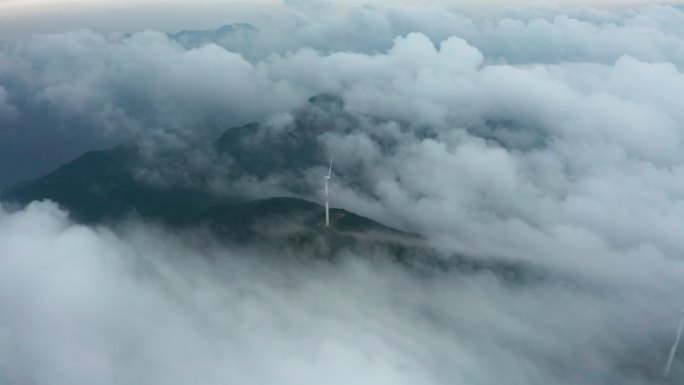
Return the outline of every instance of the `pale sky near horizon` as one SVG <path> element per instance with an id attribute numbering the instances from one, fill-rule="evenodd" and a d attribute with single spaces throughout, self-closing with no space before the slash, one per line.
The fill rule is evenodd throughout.
<path id="1" fill-rule="evenodd" d="M 403 4 L 414 5 L 433 5 L 451 8 L 474 9 L 501 9 L 538 3 L 559 5 L 564 7 L 585 6 L 600 8 L 618 8 L 651 4 L 682 4 L 684 0 L 663 1 L 659 0 L 556 0 L 537 1 L 517 0 L 351 0 L 199 0 L 192 1 L 186 0 L 167 1 L 151 0 L 0 0 L 0 33 L 23 32 L 49 32 L 83 28 L 132 32 L 147 29 L 155 29 L 167 31 L 189 28 L 208 28 L 233 22 L 248 22 L 258 24 L 265 21 L 269 22 L 281 15 L 288 5 L 300 4 L 339 8 L 362 4 L 376 6 Z"/>

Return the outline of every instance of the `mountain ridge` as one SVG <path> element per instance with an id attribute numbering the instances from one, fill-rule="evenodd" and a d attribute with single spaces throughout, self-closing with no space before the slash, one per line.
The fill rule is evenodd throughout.
<path id="1" fill-rule="evenodd" d="M 361 215 L 339 208 L 331 209 L 331 228 L 323 227 L 324 208 L 319 204 L 296 197 L 273 196 L 261 199 L 245 194 L 217 194 L 209 190 L 207 185 L 174 183 L 158 186 L 135 173 L 150 166 L 172 171 L 189 163 L 183 150 L 160 153 L 146 158 L 138 144 L 131 142 L 106 150 L 90 151 L 39 178 L 11 186 L 0 191 L 0 200 L 13 202 L 23 206 L 35 200 L 50 199 L 68 211 L 70 217 L 77 222 L 89 224 L 110 223 L 135 217 L 185 230 L 207 229 L 220 241 L 236 244 L 305 250 L 311 255 L 330 257 L 351 250 L 357 255 L 377 254 L 388 256 L 405 265 L 445 269 L 454 267 L 463 272 L 474 273 L 486 271 L 513 282 L 540 279 L 544 273 L 538 268 L 503 260 L 483 260 L 438 251 L 431 247 L 423 236 L 393 228 Z M 199 149 L 211 151 L 225 174 L 219 175 L 231 183 L 246 177 L 262 181 L 275 176 L 281 179 L 286 194 L 303 197 L 313 196 L 315 192 L 307 175 L 326 162 L 321 162 L 327 151 L 319 136 L 328 132 L 349 133 L 361 124 L 357 119 L 344 113 L 341 99 L 326 94 L 311 98 L 303 109 L 295 113 L 288 127 L 279 129 L 257 123 L 228 128 L 209 146 Z M 364 177 L 340 170 L 338 177 L 343 178 L 348 187 L 364 189 Z M 210 170 L 185 170 L 199 173 L 216 171 Z"/>

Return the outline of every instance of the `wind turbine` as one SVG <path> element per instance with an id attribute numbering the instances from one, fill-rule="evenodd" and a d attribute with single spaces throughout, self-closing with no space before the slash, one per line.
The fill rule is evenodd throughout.
<path id="1" fill-rule="evenodd" d="M 677 331 L 676 337 L 673 343 L 669 356 L 663 375 L 664 379 L 668 377 L 675 355 L 684 324 L 684 310 L 683 308 L 681 315 Z"/>
<path id="2" fill-rule="evenodd" d="M 333 160 L 331 155 L 329 170 L 328 174 L 324 177 L 325 195 L 325 220 L 326 224 L 325 225 L 326 227 L 330 227 L 329 216 L 329 185 L 331 178 L 331 173 Z"/>

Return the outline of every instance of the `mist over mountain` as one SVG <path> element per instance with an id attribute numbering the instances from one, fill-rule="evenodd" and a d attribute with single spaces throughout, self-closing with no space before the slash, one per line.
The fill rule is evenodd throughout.
<path id="1" fill-rule="evenodd" d="M 0 384 L 265 384 L 675 384 L 684 380 L 683 355 L 678 351 L 668 380 L 661 377 L 676 329 L 684 291 L 684 112 L 684 12 L 679 6 L 657 5 L 600 9 L 536 4 L 491 12 L 404 4 L 339 7 L 323 2 L 287 2 L 287 17 L 268 23 L 238 23 L 204 29 L 189 25 L 178 30 L 107 33 L 82 29 L 0 37 L 0 317 Z M 322 187 L 333 157 L 332 229 L 323 228 Z"/>
<path id="2" fill-rule="evenodd" d="M 227 129 L 217 138 L 184 143 L 183 147 L 174 147 L 153 137 L 132 141 L 107 150 L 91 151 L 40 178 L 10 186 L 4 190 L 0 196 L 6 201 L 24 205 L 36 200 L 50 199 L 66 209 L 77 222 L 98 223 L 121 219 L 131 214 L 168 223 L 188 222 L 204 210 L 213 206 L 244 203 L 259 197 L 268 198 L 280 195 L 297 195 L 322 201 L 320 178 L 310 178 L 311 174 L 323 169 L 335 152 L 320 139 L 325 135 L 336 133 L 344 135 L 358 130 L 363 119 L 343 111 L 344 102 L 339 98 L 331 95 L 316 95 L 292 114 Z M 342 174 L 336 171 L 335 178 L 358 190 L 369 190 L 354 174 Z M 378 145 L 392 146 L 378 138 Z M 263 187 L 271 181 L 273 188 Z M 255 187 L 244 186 L 252 183 Z"/>

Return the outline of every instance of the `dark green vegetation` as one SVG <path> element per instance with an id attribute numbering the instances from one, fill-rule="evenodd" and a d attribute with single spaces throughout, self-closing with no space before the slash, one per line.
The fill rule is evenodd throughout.
<path id="1" fill-rule="evenodd" d="M 208 229 L 222 240 L 226 242 L 248 245 L 256 243 L 292 250 L 305 250 L 307 254 L 322 257 L 332 257 L 344 251 L 371 251 L 380 254 L 391 254 L 398 260 L 404 260 L 422 244 L 420 235 L 400 231 L 342 209 L 330 209 L 330 227 L 325 226 L 325 208 L 315 203 L 297 198 L 287 197 L 279 197 L 259 200 L 232 206 L 219 206 L 208 209 L 195 219 L 191 227 Z"/>
<path id="2" fill-rule="evenodd" d="M 325 228 L 324 207 L 315 203 L 297 198 L 280 197 L 260 200 L 233 206 L 213 207 L 196 218 L 193 226 L 207 228 L 225 241 L 248 245 L 257 240 L 262 243 L 292 250 L 306 250 L 306 254 L 325 258 L 334 257 L 344 252 L 350 252 L 356 255 L 390 257 L 395 261 L 419 271 L 449 270 L 454 269 L 467 274 L 487 273 L 498 277 L 509 283 L 531 283 L 544 278 L 545 272 L 540 268 L 525 264 L 498 260 L 470 258 L 456 254 L 445 255 L 426 245 L 422 235 L 400 231 L 342 209 L 331 208 L 331 228 Z"/>
<path id="3" fill-rule="evenodd" d="M 172 224 L 182 223 L 195 217 L 196 213 L 210 206 L 215 200 L 211 195 L 201 190 L 179 187 L 171 189 L 160 187 L 141 181 L 134 176 L 134 167 L 140 159 L 136 147 L 124 145 L 110 150 L 89 152 L 43 177 L 5 189 L 0 196 L 3 200 L 25 205 L 35 200 L 49 199 L 68 210 L 72 219 L 84 223 L 96 223 L 117 220 L 129 215 L 138 215 Z"/>
<path id="4" fill-rule="evenodd" d="M 319 229 L 325 232 L 325 212 L 322 206 L 312 202 L 301 199 L 288 197 L 278 197 L 276 198 L 264 199 L 233 206 L 219 206 L 208 209 L 195 219 L 195 223 L 207 223 L 225 235 L 240 240 L 248 239 L 254 235 L 265 230 L 272 232 L 277 232 L 278 228 L 289 227 L 300 229 Z M 417 235 L 403 232 L 390 228 L 372 220 L 341 209 L 330 209 L 331 228 L 338 232 L 355 233 L 371 233 L 375 235 L 417 238 Z"/>

